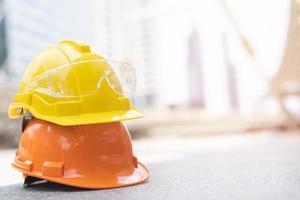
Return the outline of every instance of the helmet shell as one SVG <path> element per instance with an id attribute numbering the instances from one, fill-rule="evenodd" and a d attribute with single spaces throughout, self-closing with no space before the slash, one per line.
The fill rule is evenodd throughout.
<path id="1" fill-rule="evenodd" d="M 118 93 L 110 86 L 109 82 L 120 87 L 120 82 L 115 78 L 111 78 L 108 83 L 106 78 L 98 90 L 88 95 L 78 92 L 77 96 L 67 97 L 61 97 L 44 93 L 36 89 L 26 90 L 31 83 L 40 75 L 64 65 L 91 60 L 103 59 L 103 57 L 92 52 L 87 44 L 80 43 L 70 40 L 66 40 L 50 47 L 38 55 L 29 65 L 21 81 L 18 92 L 14 97 L 14 99 L 9 108 L 9 118 L 15 118 L 22 117 L 25 112 L 28 111 L 37 118 L 41 119 L 62 125 L 69 125 L 88 124 L 112 122 L 139 118 L 144 116 L 139 110 L 137 110 L 126 95 Z M 71 82 L 68 86 L 70 90 L 83 91 L 86 84 L 79 84 L 75 81 Z M 82 70 L 76 75 L 79 79 L 83 77 L 91 82 L 92 77 L 89 70 Z M 105 67 L 109 69 L 109 65 L 103 65 L 100 67 Z M 93 66 L 86 64 L 86 68 Z M 113 71 L 111 67 L 109 71 Z M 69 70 L 75 70 L 71 68 Z"/>
<path id="2" fill-rule="evenodd" d="M 85 188 L 95 189 L 121 187 L 136 184 L 144 181 L 150 176 L 145 166 L 138 162 L 135 156 L 133 156 L 132 149 L 131 140 L 127 130 L 121 122 L 117 122 L 101 124 L 70 126 L 62 126 L 46 121 L 33 118 L 26 127 L 21 137 L 15 160 L 12 165 L 26 176 L 31 176 L 67 185 Z"/>

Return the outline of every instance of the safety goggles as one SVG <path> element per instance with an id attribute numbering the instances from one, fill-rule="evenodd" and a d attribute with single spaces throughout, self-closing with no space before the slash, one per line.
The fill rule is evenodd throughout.
<path id="1" fill-rule="evenodd" d="M 88 60 L 76 62 L 53 68 L 39 75 L 26 87 L 26 91 L 35 90 L 57 97 L 72 97 L 89 95 L 100 89 L 105 80 L 113 90 L 120 94 L 128 96 L 132 96 L 136 87 L 136 73 L 134 68 L 128 64 L 123 62 L 107 60 L 105 59 L 91 59 L 93 60 Z"/>

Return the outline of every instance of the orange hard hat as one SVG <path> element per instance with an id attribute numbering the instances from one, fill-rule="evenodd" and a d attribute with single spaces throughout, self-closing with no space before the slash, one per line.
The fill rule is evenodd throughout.
<path id="1" fill-rule="evenodd" d="M 99 124 L 68 126 L 63 126 L 35 118 L 32 118 L 26 127 L 21 137 L 18 151 L 17 151 L 15 160 L 12 165 L 24 174 L 26 178 L 37 179 L 41 179 L 72 186 L 92 189 L 111 188 L 132 185 L 143 182 L 149 177 L 149 173 L 146 167 L 137 161 L 137 158 L 133 155 L 130 136 L 125 126 L 120 122 L 116 122 Z"/>

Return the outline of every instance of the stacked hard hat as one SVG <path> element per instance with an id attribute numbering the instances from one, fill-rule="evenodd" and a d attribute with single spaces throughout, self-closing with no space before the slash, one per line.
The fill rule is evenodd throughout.
<path id="1" fill-rule="evenodd" d="M 15 159 L 12 165 L 24 174 L 26 186 L 38 180 L 46 180 L 76 187 L 97 189 L 104 188 L 111 188 L 132 185 L 145 181 L 149 176 L 148 169 L 133 156 L 130 136 L 128 131 L 121 121 L 144 117 L 132 104 L 129 97 L 135 88 L 135 71 L 129 64 L 106 59 L 99 55 L 92 52 L 87 44 L 77 42 L 69 40 L 65 40 L 47 49 L 38 55 L 29 65 L 23 77 L 13 102 L 9 108 L 9 118 L 23 117 L 23 131 Z"/>

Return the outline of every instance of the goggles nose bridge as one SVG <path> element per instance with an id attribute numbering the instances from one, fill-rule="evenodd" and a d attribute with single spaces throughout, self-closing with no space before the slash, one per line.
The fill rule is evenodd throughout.
<path id="1" fill-rule="evenodd" d="M 97 90 L 100 89 L 101 86 L 103 81 L 106 77 L 105 75 L 102 75 L 99 79 L 97 83 L 96 88 Z"/>
<path id="2" fill-rule="evenodd" d="M 121 95 L 121 94 L 125 93 L 123 91 L 123 87 L 119 86 L 121 87 L 119 89 L 118 86 L 112 83 L 107 75 L 103 74 L 105 75 L 103 75 L 100 77 L 98 82 L 97 83 L 96 90 L 99 90 L 101 88 L 101 84 L 102 85 L 104 80 L 106 80 L 108 85 L 109 85 L 109 87 L 117 93 Z"/>

